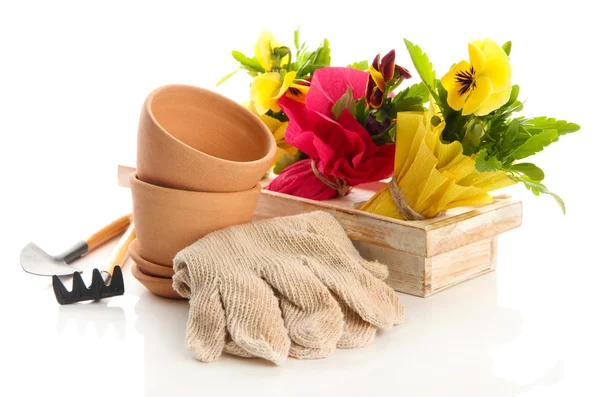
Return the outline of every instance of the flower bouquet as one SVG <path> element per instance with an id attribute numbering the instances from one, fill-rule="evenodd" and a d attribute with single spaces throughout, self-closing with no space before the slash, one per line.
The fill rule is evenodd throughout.
<path id="1" fill-rule="evenodd" d="M 395 50 L 375 56 L 372 62 L 362 61 L 343 67 L 331 65 L 329 44 L 326 39 L 314 52 L 299 44 L 299 34 L 294 32 L 295 53 L 266 33 L 261 34 L 251 58 L 234 51 L 234 57 L 253 79 L 248 106 L 268 125 L 278 143 L 280 152 L 273 169 L 274 178 L 268 180 L 255 213 L 257 219 L 321 210 L 330 211 L 342 225 L 363 257 L 387 264 L 390 272 L 387 282 L 398 291 L 423 297 L 495 269 L 498 235 L 521 225 L 522 203 L 490 192 L 520 183 L 536 195 L 543 193 L 553 196 L 564 212 L 564 201 L 543 185 L 544 171 L 527 159 L 565 135 L 579 130 L 579 125 L 553 118 L 520 116 L 524 104 L 519 99 L 519 87 L 511 82 L 510 41 L 501 46 L 488 39 L 468 43 L 468 58 L 449 67 L 439 79 L 427 55 L 414 43 L 403 41 L 414 65 L 409 69 L 396 64 Z"/>
<path id="2" fill-rule="evenodd" d="M 354 186 L 392 178 L 365 203 L 361 203 L 360 210 L 399 219 L 417 220 L 435 217 L 454 207 L 486 205 L 494 201 L 489 192 L 520 182 L 536 195 L 543 193 L 551 195 L 565 211 L 564 201 L 543 184 L 544 172 L 533 163 L 523 161 L 558 140 L 560 136 L 579 130 L 578 124 L 552 118 L 515 116 L 524 106 L 518 98 L 520 86 L 511 84 L 510 41 L 501 46 L 488 39 L 468 43 L 468 59 L 455 63 L 439 80 L 429 58 L 416 44 L 404 40 L 416 73 L 422 81 L 409 85 L 411 71 L 395 63 L 395 50 L 376 56 L 372 62 L 362 61 L 345 67 L 331 66 L 329 42 L 325 39 L 315 51 L 309 51 L 306 44 L 300 44 L 298 30 L 294 34 L 294 51 L 276 41 L 272 34 L 263 31 L 255 45 L 253 58 L 234 51 L 233 56 L 252 78 L 248 107 L 269 126 L 280 148 L 272 170 L 278 175 L 265 189 L 308 199 L 325 200 L 347 195 Z"/>

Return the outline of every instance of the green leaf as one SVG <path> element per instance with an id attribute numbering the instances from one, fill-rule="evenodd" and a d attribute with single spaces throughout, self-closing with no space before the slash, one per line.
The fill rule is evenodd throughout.
<path id="1" fill-rule="evenodd" d="M 507 56 L 510 56 L 511 51 L 512 47 L 512 43 L 511 41 L 507 41 L 502 47 Z"/>
<path id="2" fill-rule="evenodd" d="M 506 147 L 510 147 L 515 141 L 518 135 L 520 125 L 518 120 L 514 119 L 508 126 L 505 133 L 501 135 L 500 139 L 502 145 Z"/>
<path id="3" fill-rule="evenodd" d="M 329 66 L 331 62 L 329 43 L 328 39 L 324 39 L 324 40 L 320 47 L 317 49 L 316 54 L 315 64 Z"/>
<path id="4" fill-rule="evenodd" d="M 424 83 L 417 83 L 397 93 L 392 100 L 392 104 L 394 104 L 393 112 L 396 113 L 406 111 L 423 111 L 423 104 L 429 101 L 429 92 Z M 392 118 L 396 118 L 394 114 Z"/>
<path id="5" fill-rule="evenodd" d="M 429 101 L 429 92 L 425 84 L 421 82 L 413 85 L 400 92 L 394 97 L 393 101 L 399 101 L 405 98 L 420 98 L 421 102 L 425 103 Z"/>
<path id="6" fill-rule="evenodd" d="M 298 161 L 299 161 L 300 157 L 296 154 L 292 155 L 288 153 L 284 153 L 278 160 L 275 165 L 273 169 L 273 173 L 278 175 L 279 174 L 286 168 Z"/>
<path id="7" fill-rule="evenodd" d="M 236 61 L 237 60 L 243 66 L 248 69 L 249 69 L 253 70 L 257 72 L 264 73 L 265 71 L 263 67 L 255 59 L 246 57 L 243 53 L 234 50 L 233 52 L 232 50 L 232 55 Z"/>
<path id="8" fill-rule="evenodd" d="M 366 60 L 362 60 L 364 61 L 355 62 L 347 66 L 350 68 L 359 70 L 364 71 L 368 70 L 369 64 L 370 63 Z"/>
<path id="9" fill-rule="evenodd" d="M 331 62 L 330 54 L 329 41 L 326 38 L 316 51 L 303 53 L 301 57 L 298 58 L 297 64 L 302 65 L 297 68 L 297 78 L 304 78 L 313 74 L 315 70 L 329 66 Z M 294 70 L 295 67 L 291 69 Z"/>
<path id="10" fill-rule="evenodd" d="M 545 130 L 556 130 L 560 136 L 578 131 L 581 127 L 577 124 L 568 122 L 564 120 L 557 120 L 554 118 L 548 118 L 544 116 L 539 117 L 531 118 L 526 119 L 522 117 L 519 118 L 520 123 L 527 129 L 527 131 L 533 134 Z"/>
<path id="11" fill-rule="evenodd" d="M 407 39 L 403 39 L 407 48 L 415 68 L 424 84 L 432 95 L 437 98 L 437 94 L 435 90 L 436 82 L 435 72 L 432 64 L 429 60 L 428 56 L 423 52 L 419 46 L 415 45 Z"/>
<path id="12" fill-rule="evenodd" d="M 475 167 L 477 171 L 482 172 L 487 172 L 496 171 L 502 169 L 503 165 L 495 156 L 489 156 L 486 149 L 482 149 L 484 150 L 479 151 L 476 157 L 475 162 Z"/>
<path id="13" fill-rule="evenodd" d="M 365 126 L 369 110 L 367 106 L 366 107 L 366 102 L 365 97 L 363 97 L 356 103 L 355 110 L 355 117 L 360 124 L 364 126 Z"/>
<path id="14" fill-rule="evenodd" d="M 538 181 L 542 181 L 545 177 L 543 170 L 538 167 L 534 164 L 530 163 L 520 163 L 511 165 L 509 169 L 515 171 L 519 172 L 526 175 L 533 180 Z"/>
<path id="15" fill-rule="evenodd" d="M 294 45 L 296 50 L 299 51 L 300 49 L 299 42 L 299 38 L 300 30 L 298 27 L 294 32 Z"/>
<path id="16" fill-rule="evenodd" d="M 331 110 L 335 120 L 337 120 L 341 114 L 344 109 L 346 109 L 354 116 L 356 112 L 356 105 L 354 101 L 353 93 L 351 87 L 348 87 L 346 91 L 338 101 L 333 105 Z"/>
<path id="17" fill-rule="evenodd" d="M 558 135 L 558 132 L 555 130 L 547 130 L 535 135 L 531 136 L 529 139 L 510 154 L 509 159 L 514 160 L 523 159 L 533 155 L 543 150 L 547 146 L 554 142 Z"/>
<path id="18" fill-rule="evenodd" d="M 229 73 L 223 77 L 217 82 L 216 86 L 219 86 L 236 74 L 236 73 L 242 69 L 240 66 L 233 71 Z"/>
<path id="19" fill-rule="evenodd" d="M 561 197 L 556 194 L 549 191 L 547 187 L 539 181 L 534 180 L 525 175 L 510 174 L 509 177 L 513 180 L 517 182 L 522 182 L 528 190 L 530 190 L 534 195 L 539 196 L 540 193 L 547 194 L 551 195 L 561 208 L 564 215 L 566 212 L 566 207 L 564 202 Z"/>

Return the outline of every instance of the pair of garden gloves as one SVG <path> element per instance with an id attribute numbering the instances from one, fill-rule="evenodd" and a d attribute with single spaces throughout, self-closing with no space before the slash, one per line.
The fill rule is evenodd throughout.
<path id="1" fill-rule="evenodd" d="M 281 365 L 288 356 L 303 359 L 328 357 L 337 348 L 354 348 L 368 345 L 373 342 L 377 329 L 390 327 L 401 322 L 403 317 L 403 307 L 394 291 L 381 280 L 387 278 L 387 267 L 377 262 L 369 262 L 361 257 L 337 221 L 329 213 L 319 212 L 276 218 L 249 224 L 235 226 L 209 234 L 177 254 L 174 260 L 173 288 L 182 296 L 189 299 L 190 310 L 186 333 L 186 345 L 196 358 L 204 362 L 214 361 L 224 352 L 243 357 L 260 357 Z"/>

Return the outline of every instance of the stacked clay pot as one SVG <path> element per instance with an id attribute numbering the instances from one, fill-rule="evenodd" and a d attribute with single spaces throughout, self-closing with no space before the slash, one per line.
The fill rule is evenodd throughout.
<path id="1" fill-rule="evenodd" d="M 133 261 L 132 274 L 153 293 L 162 297 L 179 298 L 178 294 L 172 289 L 173 259 L 178 252 L 210 232 L 251 221 L 261 189 L 259 181 L 271 166 L 276 150 L 276 143 L 271 133 L 261 120 L 242 106 L 216 93 L 197 87 L 181 85 L 169 85 L 157 89 L 148 96 L 143 106 L 139 123 L 137 147 L 137 170 L 129 178 L 133 201 L 133 215 L 137 238 L 128 248 Z"/>

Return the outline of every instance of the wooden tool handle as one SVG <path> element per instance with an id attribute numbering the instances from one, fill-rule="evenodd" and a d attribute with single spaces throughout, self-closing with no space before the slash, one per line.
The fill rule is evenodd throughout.
<path id="1" fill-rule="evenodd" d="M 104 243 L 124 232 L 131 223 L 132 223 L 131 219 L 132 217 L 130 213 L 117 219 L 104 227 L 85 240 L 88 246 L 88 253 L 92 251 L 100 246 Z"/>
<path id="2" fill-rule="evenodd" d="M 122 268 L 128 257 L 128 248 L 131 242 L 135 239 L 135 234 L 134 225 L 135 224 L 131 223 L 116 245 L 111 254 L 109 260 L 109 266 L 107 272 L 112 276 L 114 268 L 118 265 Z"/>

